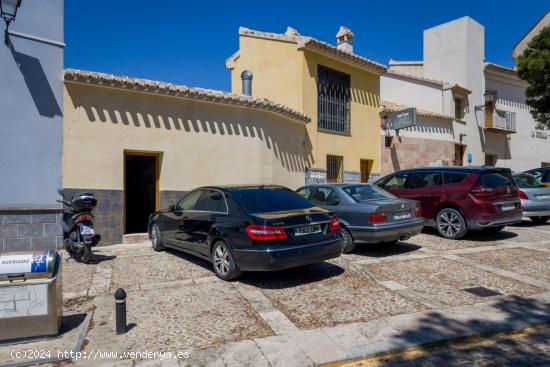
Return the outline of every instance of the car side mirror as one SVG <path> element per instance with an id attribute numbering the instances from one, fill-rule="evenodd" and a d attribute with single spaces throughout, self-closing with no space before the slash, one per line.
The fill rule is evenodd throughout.
<path id="1" fill-rule="evenodd" d="M 172 204 L 170 205 L 169 206 L 169 211 L 174 212 L 175 212 L 176 207 L 174 207 L 176 206 Z"/>

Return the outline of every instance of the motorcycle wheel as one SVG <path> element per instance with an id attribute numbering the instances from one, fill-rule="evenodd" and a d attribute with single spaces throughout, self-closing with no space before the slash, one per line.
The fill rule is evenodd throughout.
<path id="1" fill-rule="evenodd" d="M 83 247 L 82 251 L 81 260 L 84 263 L 89 263 L 91 256 L 92 253 L 91 244 L 84 244 Z"/>
<path id="2" fill-rule="evenodd" d="M 67 252 L 68 252 L 71 256 L 74 252 L 71 246 L 70 245 L 68 238 L 67 240 L 66 238 L 63 242 L 64 247 Z"/>

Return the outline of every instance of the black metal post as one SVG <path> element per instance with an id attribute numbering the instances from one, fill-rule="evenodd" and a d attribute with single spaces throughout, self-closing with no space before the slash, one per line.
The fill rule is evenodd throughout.
<path id="1" fill-rule="evenodd" d="M 6 46 L 10 46 L 9 31 L 9 26 L 11 21 L 5 19 L 5 27 L 4 38 L 4 42 Z"/>
<path id="2" fill-rule="evenodd" d="M 126 292 L 122 288 L 118 288 L 115 293 L 114 298 L 115 296 L 116 308 L 116 334 L 123 334 L 127 331 L 126 314 Z"/>

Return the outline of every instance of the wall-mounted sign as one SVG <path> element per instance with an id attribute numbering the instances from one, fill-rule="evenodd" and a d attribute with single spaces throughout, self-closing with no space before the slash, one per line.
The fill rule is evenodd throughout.
<path id="1" fill-rule="evenodd" d="M 407 128 L 416 125 L 416 108 L 410 108 L 394 112 L 389 116 L 387 118 L 386 123 L 386 128 L 391 129 L 397 130 Z"/>
<path id="2" fill-rule="evenodd" d="M 472 153 L 468 153 L 467 155 L 467 159 L 468 163 L 470 163 L 471 164 L 473 160 L 473 158 Z"/>

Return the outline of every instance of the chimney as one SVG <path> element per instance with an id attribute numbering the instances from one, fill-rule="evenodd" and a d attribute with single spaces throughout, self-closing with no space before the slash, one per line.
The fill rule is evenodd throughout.
<path id="1" fill-rule="evenodd" d="M 252 82 L 253 76 L 252 72 L 248 70 L 244 70 L 241 74 L 242 84 L 242 94 L 245 95 L 251 96 L 252 94 Z"/>
<path id="2" fill-rule="evenodd" d="M 352 31 L 348 28 L 343 26 L 341 26 L 336 36 L 337 44 L 337 49 L 350 53 L 353 53 L 353 39 L 354 35 Z"/>

